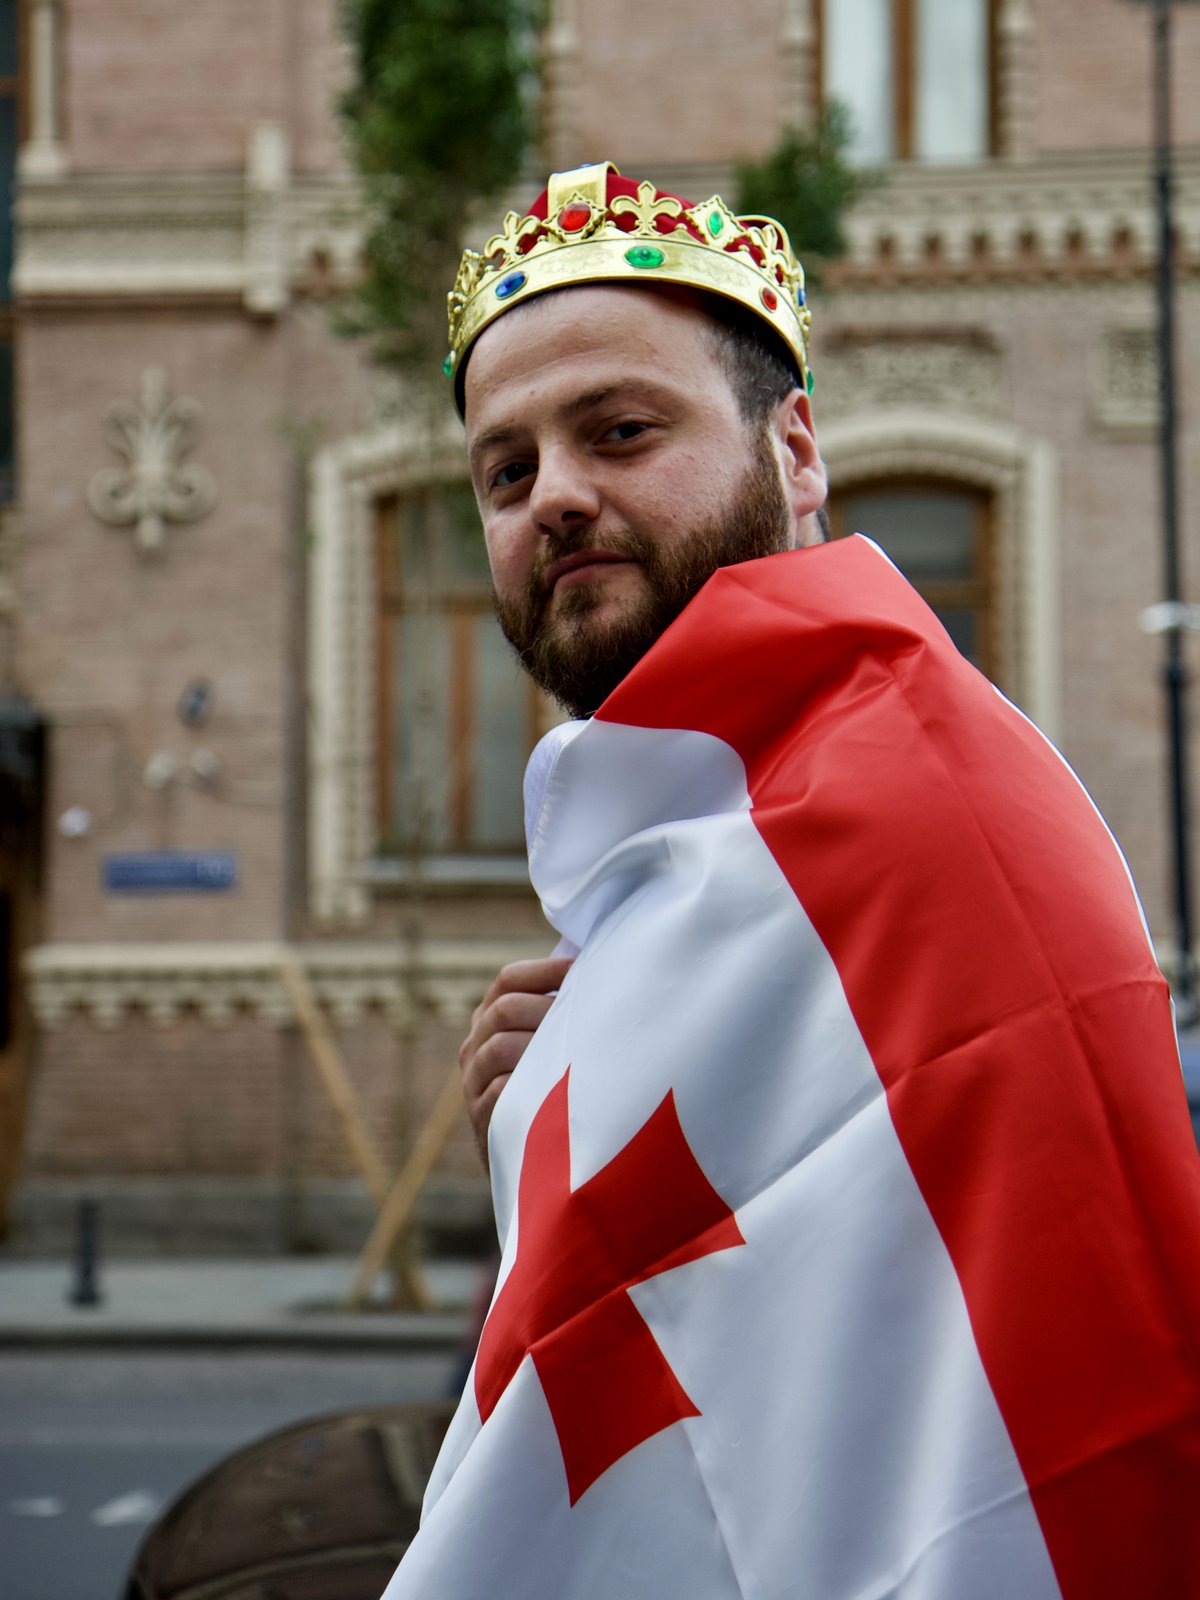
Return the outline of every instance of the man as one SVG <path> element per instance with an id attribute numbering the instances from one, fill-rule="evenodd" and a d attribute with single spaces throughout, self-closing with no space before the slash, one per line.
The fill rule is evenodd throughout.
<path id="1" fill-rule="evenodd" d="M 387 1596 L 648 1596 L 1087 1600 L 1200 1594 L 1200 1189 L 1166 996 L 1120 853 L 1062 760 L 971 667 L 886 559 L 864 540 L 820 542 L 825 485 L 810 418 L 804 278 L 776 224 L 734 217 L 717 199 L 694 207 L 600 167 L 555 176 L 538 204 L 465 262 L 451 300 L 451 358 L 502 623 L 529 670 L 576 716 L 535 751 L 526 786 L 531 875 L 564 953 L 504 970 L 477 1013 L 461 1057 L 471 1121 L 487 1142 L 504 1262 L 474 1371 L 430 1485 L 423 1525 Z"/>

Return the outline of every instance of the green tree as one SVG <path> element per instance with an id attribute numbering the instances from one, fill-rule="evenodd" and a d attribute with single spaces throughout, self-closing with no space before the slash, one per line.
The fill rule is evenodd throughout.
<path id="1" fill-rule="evenodd" d="M 363 282 L 344 319 L 348 331 L 377 335 L 380 356 L 412 372 L 437 370 L 445 353 L 445 297 L 457 269 L 465 220 L 475 204 L 493 197 L 519 174 L 534 136 L 533 100 L 542 0 L 344 0 L 344 23 L 355 66 L 355 81 L 340 107 L 364 186 L 368 215 Z"/>
<path id="2" fill-rule="evenodd" d="M 769 155 L 761 162 L 738 163 L 738 209 L 742 214 L 767 215 L 782 222 L 810 281 L 819 281 L 823 265 L 844 253 L 846 245 L 842 222 L 845 211 L 855 200 L 884 181 L 878 172 L 853 166 L 847 158 L 853 137 L 850 113 L 840 102 L 828 102 L 814 128 L 808 131 L 789 126 Z"/>

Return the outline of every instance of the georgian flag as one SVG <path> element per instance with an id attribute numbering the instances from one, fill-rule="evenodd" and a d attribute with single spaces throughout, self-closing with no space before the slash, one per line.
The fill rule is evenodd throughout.
<path id="1" fill-rule="evenodd" d="M 591 720 L 554 730 L 535 754 L 528 783 L 531 874 L 551 921 L 582 953 L 495 1110 L 490 1150 L 503 1268 L 474 1369 L 430 1484 L 422 1527 L 385 1600 L 889 1600 L 1182 1600 L 1200 1594 L 1200 1182 L 1166 994 L 1123 859 L 1087 796 L 1054 749 L 956 651 L 929 611 L 874 545 L 856 538 L 721 570 Z"/>

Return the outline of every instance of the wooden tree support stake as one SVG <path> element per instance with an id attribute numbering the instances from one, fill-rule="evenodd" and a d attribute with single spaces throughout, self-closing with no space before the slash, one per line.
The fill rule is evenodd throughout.
<path id="1" fill-rule="evenodd" d="M 420 1192 L 457 1123 L 464 1106 L 459 1069 L 455 1063 L 448 1071 L 442 1089 L 416 1139 L 408 1158 L 383 1201 L 375 1224 L 362 1252 L 347 1303 L 351 1309 L 361 1309 L 398 1236 L 410 1217 Z"/>
<path id="2" fill-rule="evenodd" d="M 280 962 L 279 971 L 311 1053 L 377 1212 L 388 1197 L 388 1174 L 372 1137 L 357 1093 L 346 1071 L 332 1036 L 305 973 L 294 959 Z"/>

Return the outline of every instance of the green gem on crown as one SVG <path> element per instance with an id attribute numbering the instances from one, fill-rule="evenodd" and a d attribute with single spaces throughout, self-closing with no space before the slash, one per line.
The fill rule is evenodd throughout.
<path id="1" fill-rule="evenodd" d="M 709 215 L 707 223 L 708 229 L 712 237 L 716 238 L 722 231 L 724 227 L 724 219 L 719 212 L 714 211 Z"/>
<path id="2" fill-rule="evenodd" d="M 446 357 L 442 365 L 442 370 L 445 376 L 450 377 L 453 371 L 454 361 L 453 353 L 451 352 Z"/>
<path id="3" fill-rule="evenodd" d="M 814 388 L 814 374 L 810 368 L 806 374 L 806 392 L 811 395 Z"/>
<path id="4" fill-rule="evenodd" d="M 652 246 L 634 246 L 625 252 L 625 259 L 632 266 L 639 269 L 653 269 L 661 266 L 665 259 L 664 252 Z"/>

